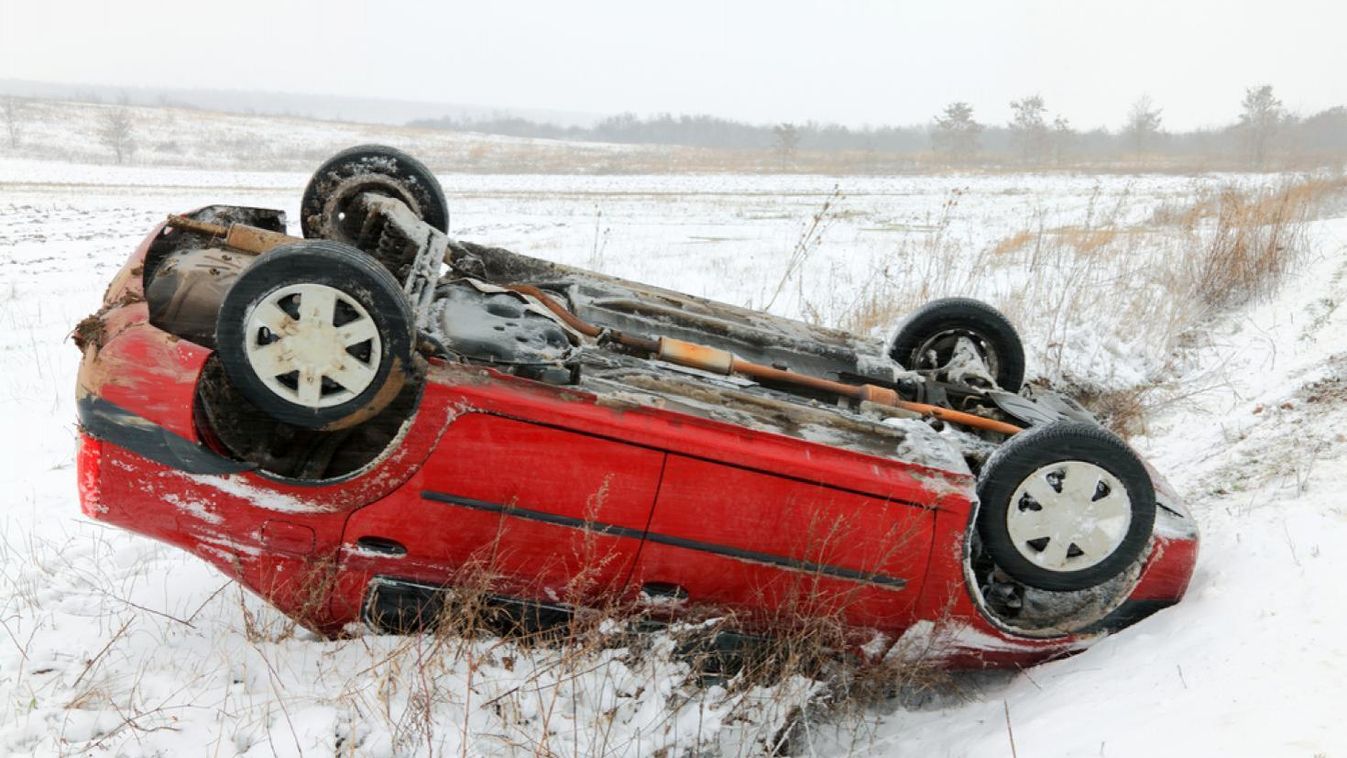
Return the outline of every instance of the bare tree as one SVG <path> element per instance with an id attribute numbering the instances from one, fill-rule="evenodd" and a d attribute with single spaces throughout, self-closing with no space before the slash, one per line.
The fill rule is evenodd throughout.
<path id="1" fill-rule="evenodd" d="M 1253 166 L 1261 168 L 1264 164 L 1274 138 L 1286 118 L 1286 114 L 1279 99 L 1275 97 L 1271 84 L 1247 88 L 1242 104 L 1242 112 L 1239 118 L 1239 130 L 1248 152 L 1248 156 Z"/>
<path id="2" fill-rule="evenodd" d="M 1033 95 L 1010 103 L 1013 115 L 1009 126 L 1013 140 L 1019 145 L 1022 160 L 1026 163 L 1039 163 L 1045 156 L 1049 147 L 1049 132 L 1046 120 L 1046 109 L 1043 98 L 1039 95 Z"/>
<path id="3" fill-rule="evenodd" d="M 98 132 L 100 143 L 112 150 L 115 155 L 117 163 L 121 164 L 132 157 L 135 149 L 135 129 L 133 117 L 128 107 L 123 104 L 107 109 L 100 118 Z"/>
<path id="4" fill-rule="evenodd" d="M 781 161 L 782 169 L 793 161 L 800 139 L 800 135 L 798 127 L 792 123 L 781 123 L 772 128 L 775 138 L 775 148 Z"/>
<path id="5" fill-rule="evenodd" d="M 25 117 L 25 104 L 17 98 L 10 96 L 0 102 L 0 118 L 3 122 L 7 133 L 10 149 L 18 148 Z"/>
<path id="6" fill-rule="evenodd" d="M 1050 138 L 1053 160 L 1055 164 L 1062 165 L 1069 156 L 1079 137 L 1066 117 L 1058 115 L 1053 121 Z"/>
<path id="7" fill-rule="evenodd" d="M 974 120 L 972 106 L 965 102 L 955 102 L 947 106 L 941 115 L 936 117 L 935 129 L 932 136 L 934 150 L 952 162 L 964 162 L 972 158 L 979 149 L 980 136 L 983 126 Z"/>
<path id="8" fill-rule="evenodd" d="M 1131 106 L 1123 132 L 1138 161 L 1147 149 L 1153 148 L 1161 129 L 1161 109 L 1155 108 L 1149 95 L 1142 95 Z"/>

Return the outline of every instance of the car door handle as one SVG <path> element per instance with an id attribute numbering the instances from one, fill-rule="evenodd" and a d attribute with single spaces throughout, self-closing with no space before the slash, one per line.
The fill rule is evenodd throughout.
<path id="1" fill-rule="evenodd" d="M 640 602 L 656 605 L 674 603 L 682 603 L 688 599 L 688 592 L 683 586 L 671 583 L 659 582 L 650 582 L 642 585 L 639 595 Z"/>
<path id="2" fill-rule="evenodd" d="M 357 548 L 365 551 L 377 553 L 394 557 L 399 557 L 407 555 L 407 550 L 404 545 L 395 540 L 376 536 L 364 536 L 356 540 L 355 544 Z"/>

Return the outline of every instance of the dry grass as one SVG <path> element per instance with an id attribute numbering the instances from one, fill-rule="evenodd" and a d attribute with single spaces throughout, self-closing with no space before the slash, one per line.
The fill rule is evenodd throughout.
<path id="1" fill-rule="evenodd" d="M 1166 401 L 1162 396 L 1161 385 L 1149 383 L 1114 389 L 1102 388 L 1096 385 L 1069 384 L 1052 386 L 1048 381 L 1040 380 L 1037 385 L 1065 393 L 1089 409 L 1098 419 L 1100 423 L 1121 437 L 1126 439 L 1147 433 L 1147 421 L 1149 414 Z"/>
<path id="2" fill-rule="evenodd" d="M 835 320 L 837 326 L 853 333 L 864 334 L 891 326 L 904 314 L 944 290 L 952 291 L 967 282 L 953 282 L 959 269 L 955 264 L 962 256 L 963 247 L 949 236 L 951 223 L 962 196 L 962 191 L 957 189 L 950 192 L 931 227 L 933 231 L 918 244 L 902 244 L 882 267 L 866 280 L 855 298 Z M 1007 244 L 983 250 L 967 266 L 974 271 L 984 268 L 991 257 L 1022 251 L 1022 246 Z M 1026 244 L 1033 235 L 1024 235 L 1022 243 Z"/>
<path id="3" fill-rule="evenodd" d="M 930 234 L 917 241 L 904 243 L 884 259 L 832 322 L 850 331 L 875 334 L 888 331 L 913 309 L 932 298 L 957 295 L 983 298 L 1004 311 L 1021 330 L 1032 371 L 1056 386 L 1065 386 L 1087 398 L 1112 427 L 1127 435 L 1143 430 L 1146 407 L 1158 401 L 1149 388 L 1166 373 L 1174 352 L 1186 335 L 1220 311 L 1268 297 L 1308 248 L 1307 225 L 1325 200 L 1339 194 L 1347 184 L 1342 177 L 1314 176 L 1288 179 L 1274 186 L 1253 188 L 1229 186 L 1182 203 L 1156 207 L 1147 220 L 1136 220 L 1124 196 L 1102 208 L 1093 198 L 1080 222 L 1066 225 L 1048 223 L 1046 213 L 1038 212 L 1020 229 L 992 243 L 971 244 L 952 235 L 950 221 L 960 197 L 952 193 Z M 1119 367 L 1143 366 L 1142 373 L 1115 374 Z"/>
<path id="4" fill-rule="evenodd" d="M 798 274 L 813 252 L 817 250 L 822 243 L 824 233 L 837 215 L 837 205 L 844 198 L 839 186 L 835 185 L 820 207 L 804 225 L 787 261 L 787 264 L 771 295 L 762 307 L 765 310 L 770 310 L 793 277 L 799 287 L 803 287 L 804 278 Z"/>
<path id="5" fill-rule="evenodd" d="M 625 755 L 646 746 L 657 754 L 788 755 L 804 721 L 861 719 L 867 707 L 902 689 L 928 691 L 944 687 L 945 673 L 917 659 L 863 662 L 845 653 L 850 634 L 836 617 L 779 619 L 770 636 L 741 635 L 745 622 L 729 612 L 662 621 L 643 611 L 613 606 L 579 612 L 560 625 L 537 628 L 517 627 L 503 635 L 502 619 L 490 601 L 487 585 L 455 588 L 434 631 L 404 637 L 392 651 L 381 650 L 372 663 L 376 697 L 352 694 L 351 709 L 387 729 L 394 749 L 439 754 L 449 729 L 467 756 L 480 750 L 543 755 Z M 653 719 L 635 732 L 618 722 L 643 712 Z M 445 722 L 445 703 L 457 704 L 461 723 Z M 491 713 L 488 730 L 481 714 Z"/>
<path id="6" fill-rule="evenodd" d="M 1020 251 L 1032 242 L 1038 239 L 1038 234 L 1028 229 L 1022 229 L 996 243 L 991 250 L 992 256 L 999 256 Z"/>
<path id="7" fill-rule="evenodd" d="M 672 615 L 661 607 L 630 603 L 600 590 L 598 577 L 615 557 L 598 546 L 597 535 L 580 529 L 570 548 L 585 565 L 556 601 L 575 610 L 562 619 L 536 619 L 503 612 L 497 596 L 505 586 L 496 566 L 502 547 L 487 545 L 476 553 L 480 558 L 456 573 L 428 630 L 396 639 L 364 634 L 336 645 L 362 662 L 334 705 L 385 738 L 394 752 L 453 753 L 469 755 L 481 752 L 537 755 L 680 754 L 782 755 L 791 753 L 808 723 L 861 724 L 871 706 L 901 693 L 944 692 L 950 688 L 948 676 L 936 666 L 940 647 L 877 660 L 858 654 L 864 639 L 845 619 L 860 587 L 815 574 L 783 571 L 782 579 L 755 591 L 757 610 L 696 606 Z M 243 635 L 285 724 L 304 699 L 286 695 L 281 647 L 302 643 L 296 623 L 260 607 L 240 591 Z M 842 540 L 853 532 L 844 520 L 816 519 L 799 538 L 810 557 L 846 549 Z M 881 564 L 911 548 L 898 532 L 874 560 Z M 329 574 L 320 567 L 302 583 L 321 592 Z M 295 726 L 284 726 L 267 739 L 289 741 Z M 603 502 L 603 488 L 592 497 L 594 507 Z"/>
<path id="8" fill-rule="evenodd" d="M 1306 224 L 1326 195 L 1345 186 L 1344 180 L 1313 178 L 1249 193 L 1230 188 L 1222 190 L 1214 202 L 1207 201 L 1194 205 L 1203 212 L 1213 216 L 1206 234 L 1198 233 L 1204 244 L 1199 255 L 1195 256 L 1191 287 L 1195 296 L 1206 305 L 1219 308 L 1238 305 L 1265 297 L 1273 291 L 1304 249 Z M 1201 227 L 1189 215 L 1193 229 Z"/>
<path id="9" fill-rule="evenodd" d="M 1065 225 L 1039 210 L 1018 230 L 990 243 L 960 239 L 951 223 L 961 197 L 952 192 L 927 235 L 901 244 L 853 289 L 857 296 L 816 321 L 858 333 L 885 336 L 913 309 L 935 297 L 970 296 L 986 300 L 1005 312 L 1024 339 L 1031 377 L 1081 399 L 1108 426 L 1125 437 L 1146 433 L 1146 415 L 1174 400 L 1177 389 L 1164 387 L 1185 347 L 1218 313 L 1271 296 L 1285 276 L 1309 250 L 1308 225 L 1326 203 L 1342 197 L 1347 180 L 1340 176 L 1291 177 L 1268 187 L 1229 186 L 1156 208 L 1139 218 L 1125 195 L 1106 204 L 1093 197 L 1079 222 Z"/>

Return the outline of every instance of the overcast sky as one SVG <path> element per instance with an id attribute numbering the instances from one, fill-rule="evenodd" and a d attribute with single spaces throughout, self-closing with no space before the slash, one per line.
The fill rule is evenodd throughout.
<path id="1" fill-rule="evenodd" d="M 1183 0 L 894 2 L 723 1 L 613 2 L 365 2 L 358 0 L 231 0 L 227 2 L 0 0 L 0 79 L 161 87 L 200 87 L 365 96 L 600 113 L 707 113 L 757 122 L 820 120 L 850 124 L 926 122 L 948 101 L 967 100 L 984 123 L 1005 121 L 1010 99 L 1037 92 L 1078 127 L 1119 126 L 1130 102 L 1146 93 L 1163 109 L 1166 128 L 1176 130 L 1231 121 L 1246 85 L 1270 82 L 1288 107 L 1304 113 L 1347 102 L 1347 3 L 1342 0 Z"/>

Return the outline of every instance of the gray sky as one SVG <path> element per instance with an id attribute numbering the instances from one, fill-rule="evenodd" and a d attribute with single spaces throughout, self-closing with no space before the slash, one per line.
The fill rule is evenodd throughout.
<path id="1" fill-rule="evenodd" d="M 634 0 L 594 2 L 364 2 L 360 0 L 229 0 L 225 2 L 0 0 L 0 79 L 161 87 L 201 87 L 366 96 L 565 111 L 706 113 L 758 122 L 811 119 L 852 124 L 925 122 L 950 100 L 968 100 L 984 123 L 1005 121 L 1010 99 L 1037 92 L 1078 127 L 1119 126 L 1130 102 L 1145 92 L 1164 110 L 1165 127 L 1176 130 L 1231 121 L 1246 85 L 1271 82 L 1288 107 L 1306 113 L 1347 102 L 1347 4 L 1340 0 L 1186 0 L 894 2 L 812 2 L 803 0 L 645 3 Z"/>

